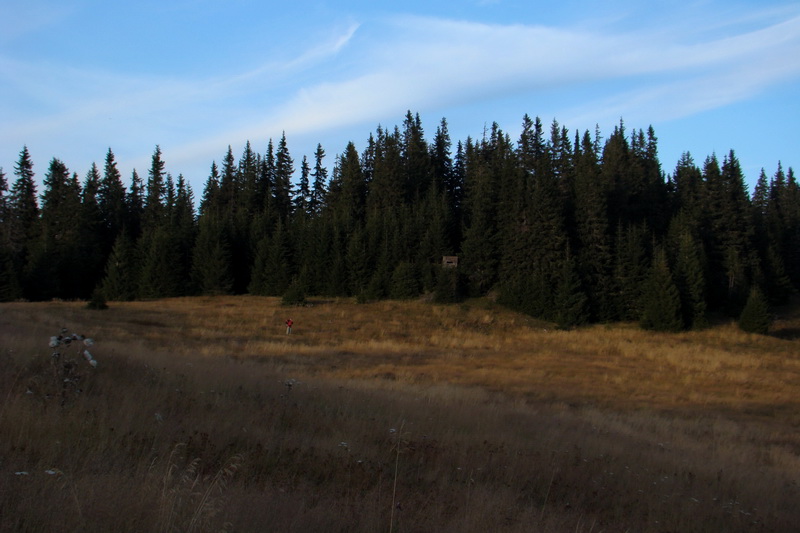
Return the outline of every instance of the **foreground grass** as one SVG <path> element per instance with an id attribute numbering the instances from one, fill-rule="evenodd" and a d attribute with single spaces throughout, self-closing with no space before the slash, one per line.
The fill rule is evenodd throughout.
<path id="1" fill-rule="evenodd" d="M 357 306 L 350 301 L 317 301 L 310 307 L 286 308 L 269 298 L 232 297 L 183 299 L 115 304 L 106 312 L 91 312 L 80 303 L 4 304 L 0 307 L 0 365 L 0 529 L 34 531 L 657 531 L 791 531 L 800 521 L 800 413 L 800 351 L 793 337 L 800 320 L 788 314 L 772 337 L 749 336 L 726 324 L 700 333 L 652 334 L 628 326 L 600 326 L 567 332 L 479 301 L 457 306 L 388 302 Z M 49 338 L 63 327 L 95 338 L 98 367 L 65 406 L 32 391 L 49 379 Z M 294 333 L 287 336 L 282 322 L 291 315 Z"/>

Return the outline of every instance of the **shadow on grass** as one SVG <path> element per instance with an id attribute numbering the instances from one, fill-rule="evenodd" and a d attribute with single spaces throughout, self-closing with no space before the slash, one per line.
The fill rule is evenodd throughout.
<path id="1" fill-rule="evenodd" d="M 795 340 L 800 339 L 800 328 L 783 328 L 772 333 L 771 332 L 771 336 L 784 340 Z"/>

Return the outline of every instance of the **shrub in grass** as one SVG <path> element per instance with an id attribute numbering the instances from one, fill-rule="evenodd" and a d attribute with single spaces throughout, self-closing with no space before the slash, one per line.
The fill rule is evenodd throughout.
<path id="1" fill-rule="evenodd" d="M 103 292 L 100 288 L 96 288 L 93 292 L 91 298 L 87 304 L 87 309 L 98 310 L 103 310 L 108 309 L 107 301 Z"/>

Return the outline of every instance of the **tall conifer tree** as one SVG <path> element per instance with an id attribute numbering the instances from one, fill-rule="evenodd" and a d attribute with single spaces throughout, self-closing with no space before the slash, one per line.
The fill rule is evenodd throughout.
<path id="1" fill-rule="evenodd" d="M 73 285 L 76 272 L 75 260 L 78 253 L 76 248 L 79 244 L 81 191 L 77 178 L 72 176 L 64 163 L 53 157 L 43 180 L 44 189 L 42 194 L 41 227 L 39 237 L 33 244 L 31 256 L 27 271 L 27 297 L 37 300 L 63 297 L 74 298 L 79 297 Z"/>
<path id="2" fill-rule="evenodd" d="M 310 209 L 313 214 L 319 215 L 326 202 L 328 174 L 327 169 L 324 165 L 325 152 L 321 144 L 318 144 L 314 156 L 315 161 L 312 176 L 313 181 L 311 189 L 311 194 L 309 204 Z"/>
<path id="3" fill-rule="evenodd" d="M 206 214 L 200 217 L 198 233 L 193 251 L 191 276 L 194 284 L 200 294 L 210 295 L 231 293 L 233 286 L 233 278 L 231 274 L 230 254 L 219 215 Z"/>
<path id="4" fill-rule="evenodd" d="M 136 170 L 134 169 L 131 176 L 131 183 L 126 198 L 126 221 L 125 225 L 128 233 L 134 241 L 140 237 L 142 229 L 142 219 L 144 211 L 144 191 L 143 184 Z"/>
<path id="5" fill-rule="evenodd" d="M 165 163 L 163 160 L 160 146 L 156 146 L 154 153 L 153 153 L 144 195 L 144 203 L 142 217 L 143 230 L 152 230 L 164 222 L 166 207 L 165 208 L 167 190 L 166 181 Z"/>
<path id="6" fill-rule="evenodd" d="M 401 155 L 403 163 L 404 186 L 405 200 L 411 202 L 425 194 L 432 178 L 432 170 L 429 152 L 419 114 L 412 115 L 411 111 L 408 111 L 404 120 L 403 129 Z"/>
<path id="7" fill-rule="evenodd" d="M 292 212 L 292 177 L 294 173 L 294 162 L 290 155 L 287 144 L 285 132 L 279 141 L 275 158 L 275 177 L 273 193 L 277 213 L 276 214 L 283 223 L 286 224 Z"/>
<path id="8" fill-rule="evenodd" d="M 21 296 L 21 288 L 19 284 L 19 280 L 12 260 L 9 231 L 10 227 L 8 199 L 8 184 L 4 170 L 0 166 L 0 301 L 10 301 Z"/>
<path id="9" fill-rule="evenodd" d="M 468 137 L 465 152 L 464 238 L 462 244 L 463 261 L 459 261 L 459 267 L 463 269 L 468 280 L 470 294 L 477 296 L 482 295 L 494 287 L 498 277 L 499 252 L 498 248 L 497 195 L 498 185 L 488 163 L 491 145 L 494 141 L 484 139 L 480 145 L 475 145 Z M 496 123 L 493 127 L 493 137 L 497 137 L 498 128 Z"/>
<path id="10" fill-rule="evenodd" d="M 658 249 L 655 253 L 649 275 L 645 283 L 643 295 L 643 313 L 640 323 L 643 328 L 659 331 L 680 331 L 684 326 L 681 315 L 681 304 L 679 292 L 673 280 L 665 252 Z"/>
<path id="11" fill-rule="evenodd" d="M 101 286 L 103 296 L 109 301 L 130 301 L 136 298 L 138 294 L 138 281 L 139 277 L 138 264 L 138 257 L 135 244 L 129 232 L 121 232 L 117 238 L 108 259 L 103 280 Z"/>
<path id="12" fill-rule="evenodd" d="M 33 244 L 37 240 L 40 228 L 39 221 L 39 207 L 37 201 L 37 191 L 34 179 L 33 163 L 26 145 L 20 153 L 18 161 L 13 169 L 16 178 L 11 187 L 8 199 L 8 208 L 7 227 L 10 252 L 15 271 L 21 273 L 27 265 Z M 24 289 L 27 284 L 21 278 L 21 283 Z"/>
<path id="13" fill-rule="evenodd" d="M 110 244 L 107 248 L 105 240 L 109 236 L 106 232 L 106 219 L 100 205 L 99 196 L 103 179 L 97 166 L 93 163 L 84 180 L 81 197 L 78 244 L 75 249 L 80 258 L 76 262 L 76 268 L 75 275 L 79 297 L 86 299 L 90 297 L 102 278 L 110 249 Z M 124 215 L 124 210 L 120 215 L 120 221 Z"/>
<path id="14" fill-rule="evenodd" d="M 581 142 L 581 146 L 576 150 L 574 200 L 574 213 L 578 251 L 578 270 L 589 294 L 589 306 L 592 318 L 601 321 L 606 321 L 618 318 L 613 303 L 613 253 L 607 202 L 608 192 L 600 175 L 601 170 L 594 151 L 591 138 L 587 130 Z"/>
<path id="15" fill-rule="evenodd" d="M 119 234 L 127 224 L 126 190 L 112 150 L 109 148 L 106 155 L 103 175 L 98 185 L 97 196 L 97 203 L 102 219 L 102 225 L 101 232 L 103 256 L 108 256 Z"/>

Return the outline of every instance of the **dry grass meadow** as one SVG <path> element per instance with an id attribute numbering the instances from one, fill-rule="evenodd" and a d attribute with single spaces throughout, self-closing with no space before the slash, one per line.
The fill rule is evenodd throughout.
<path id="1" fill-rule="evenodd" d="M 52 531 L 501 532 L 671 532 L 798 531 L 800 519 L 800 313 L 784 311 L 770 336 L 749 335 L 723 322 L 706 331 L 672 334 L 645 332 L 632 325 L 596 326 L 565 332 L 481 300 L 445 306 L 422 302 L 382 302 L 358 305 L 350 300 L 315 300 L 307 307 L 283 307 L 277 299 L 240 296 L 114 303 L 106 311 L 90 311 L 82 302 L 0 303 L 0 531 Z M 52 365 L 48 340 L 63 329 L 93 338 L 97 369 L 76 360 L 76 389 L 65 389 Z M 293 333 L 286 335 L 284 320 L 294 319 Z"/>

